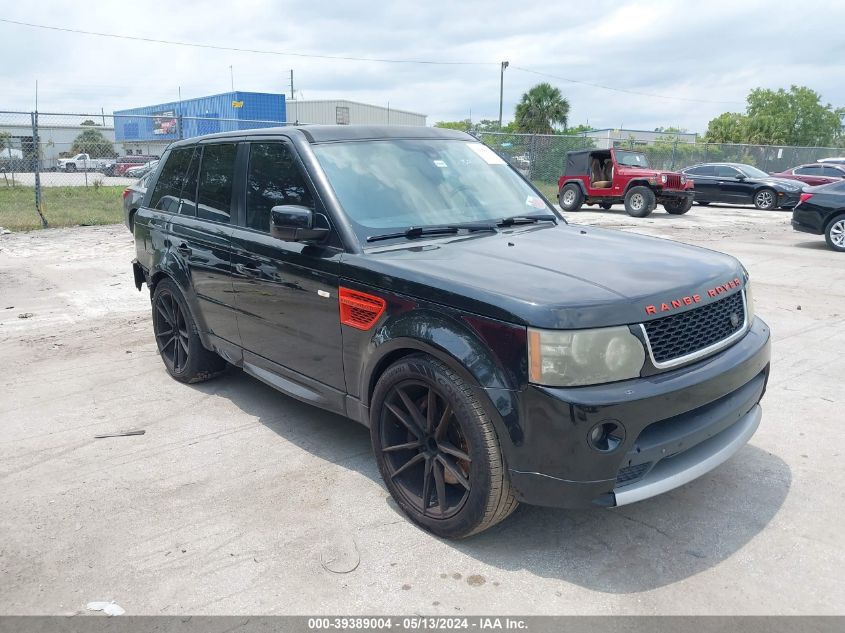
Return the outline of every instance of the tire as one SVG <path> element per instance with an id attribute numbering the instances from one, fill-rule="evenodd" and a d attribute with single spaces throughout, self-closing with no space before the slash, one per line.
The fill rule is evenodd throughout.
<path id="1" fill-rule="evenodd" d="M 687 198 L 683 199 L 675 199 L 670 202 L 664 202 L 663 206 L 667 213 L 674 215 L 681 215 L 686 213 L 691 209 L 693 202 L 691 198 Z"/>
<path id="2" fill-rule="evenodd" d="M 612 203 L 604 202 L 603 202 L 599 204 L 600 207 L 605 210 L 609 210 L 613 207 Z"/>
<path id="3" fill-rule="evenodd" d="M 696 201 L 696 205 L 697 204 L 701 206 L 707 206 L 712 203 L 709 202 L 711 201 Z"/>
<path id="4" fill-rule="evenodd" d="M 754 205 L 758 210 L 771 210 L 777 208 L 777 196 L 775 191 L 770 188 L 763 188 L 756 192 L 753 199 Z"/>
<path id="5" fill-rule="evenodd" d="M 629 189 L 625 196 L 624 202 L 626 211 L 630 216 L 640 218 L 648 216 L 654 209 L 656 205 L 656 198 L 654 192 L 646 186 L 634 186 Z"/>
<path id="6" fill-rule="evenodd" d="M 830 222 L 825 231 L 825 239 L 829 247 L 833 250 L 839 252 L 845 252 L 845 214 L 838 215 Z"/>
<path id="7" fill-rule="evenodd" d="M 76 165 L 74 164 L 67 164 L 65 169 L 66 169 L 67 172 L 76 172 L 77 170 Z"/>
<path id="8" fill-rule="evenodd" d="M 427 531 L 444 538 L 463 538 L 483 531 L 503 520 L 514 511 L 518 504 L 514 495 L 494 427 L 468 384 L 444 363 L 425 355 L 413 355 L 399 360 L 382 374 L 374 390 L 371 409 L 371 442 L 382 477 L 390 494 L 409 519 Z"/>
<path id="9" fill-rule="evenodd" d="M 584 197 L 579 185 L 572 183 L 568 183 L 559 191 L 559 201 L 561 208 L 565 211 L 576 211 L 580 209 L 584 201 Z"/>
<path id="10" fill-rule="evenodd" d="M 168 373 L 176 380 L 186 383 L 198 383 L 212 378 L 220 374 L 226 368 L 226 362 L 218 355 L 204 348 L 198 334 L 198 330 L 184 298 L 177 285 L 169 279 L 165 279 L 156 284 L 152 299 L 152 312 L 154 333 L 157 346 Z"/>

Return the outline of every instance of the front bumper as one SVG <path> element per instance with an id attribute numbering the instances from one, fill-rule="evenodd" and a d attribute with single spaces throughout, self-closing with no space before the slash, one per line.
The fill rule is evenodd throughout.
<path id="1" fill-rule="evenodd" d="M 796 192 L 777 192 L 777 207 L 790 209 L 795 207 L 800 202 L 800 191 Z"/>
<path id="2" fill-rule="evenodd" d="M 748 333 L 734 345 L 711 357 L 676 370 L 624 382 L 591 387 L 569 388 L 528 387 L 519 398 L 523 437 L 520 445 L 507 447 L 506 454 L 512 483 L 520 500 L 529 504 L 570 508 L 621 505 L 657 495 L 684 484 L 722 463 L 742 447 L 756 430 L 761 414 L 759 403 L 768 381 L 770 352 L 769 329 L 763 321 L 757 318 Z M 587 438 L 594 425 L 610 422 L 624 428 L 624 437 L 618 449 L 604 454 L 590 447 Z"/>
<path id="3" fill-rule="evenodd" d="M 694 189 L 674 190 L 676 189 L 661 189 L 657 195 L 658 199 L 687 199 L 692 200 L 694 197 Z"/>

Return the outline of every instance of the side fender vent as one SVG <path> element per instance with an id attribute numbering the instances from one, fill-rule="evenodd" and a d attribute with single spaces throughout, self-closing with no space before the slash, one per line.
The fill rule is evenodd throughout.
<path id="1" fill-rule="evenodd" d="M 346 288 L 339 287 L 340 319 L 341 323 L 360 330 L 368 330 L 373 327 L 385 311 L 386 305 L 385 300 L 379 297 Z"/>

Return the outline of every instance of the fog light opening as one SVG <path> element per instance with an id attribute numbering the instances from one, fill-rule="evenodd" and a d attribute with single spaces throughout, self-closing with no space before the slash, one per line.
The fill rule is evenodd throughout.
<path id="1" fill-rule="evenodd" d="M 623 443 L 625 435 L 624 428 L 618 423 L 611 421 L 606 421 L 598 424 L 593 427 L 588 434 L 587 440 L 590 447 L 599 452 L 608 453 L 614 451 Z"/>

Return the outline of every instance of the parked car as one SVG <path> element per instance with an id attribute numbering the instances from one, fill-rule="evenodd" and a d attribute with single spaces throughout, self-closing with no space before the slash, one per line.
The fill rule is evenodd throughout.
<path id="1" fill-rule="evenodd" d="M 57 160 L 57 169 L 61 171 L 71 172 L 82 171 L 100 171 L 106 168 L 112 161 L 111 159 L 99 158 L 92 158 L 88 153 L 80 153 L 71 158 L 61 158 Z"/>
<path id="2" fill-rule="evenodd" d="M 152 170 L 135 183 L 125 188 L 123 192 L 124 222 L 130 232 L 134 232 L 134 216 L 142 202 L 147 190 L 147 183 L 154 172 Z"/>
<path id="3" fill-rule="evenodd" d="M 152 160 L 142 165 L 138 165 L 125 170 L 123 176 L 130 178 L 139 178 L 151 172 L 158 165 L 159 161 L 157 158 L 156 160 Z"/>
<path id="4" fill-rule="evenodd" d="M 134 220 L 136 286 L 150 289 L 153 335 L 167 372 L 179 382 L 196 383 L 220 374 L 229 363 L 290 396 L 347 417 L 368 427 L 375 458 L 389 493 L 412 521 L 442 537 L 465 537 L 505 519 L 520 502 L 561 507 L 622 506 L 675 488 L 710 470 L 738 451 L 756 431 L 769 370 L 770 330 L 756 315 L 747 272 L 734 257 L 661 239 L 585 226 L 570 226 L 547 200 L 494 151 L 463 132 L 438 128 L 337 125 L 245 130 L 176 141 L 165 153 Z"/>
<path id="5" fill-rule="evenodd" d="M 705 163 L 686 168 L 681 171 L 695 184 L 695 202 L 704 205 L 714 202 L 736 204 L 753 204 L 757 209 L 766 210 L 781 208 L 793 208 L 798 202 L 802 185 L 793 180 L 776 178 L 750 165 L 735 163 Z"/>
<path id="6" fill-rule="evenodd" d="M 105 168 L 104 174 L 108 176 L 122 176 L 128 170 L 138 166 L 143 165 L 153 160 L 158 160 L 161 156 L 153 155 L 128 155 L 119 157 L 112 163 Z"/>
<path id="7" fill-rule="evenodd" d="M 834 183 L 806 189 L 801 195 L 799 203 L 793 210 L 792 225 L 795 230 L 824 236 L 828 246 L 833 250 L 839 252 L 845 252 L 845 180 Z"/>
<path id="8" fill-rule="evenodd" d="M 624 203 L 626 212 L 633 217 L 644 217 L 649 215 L 659 201 L 669 214 L 684 214 L 691 208 L 693 197 L 692 184 L 680 173 L 655 170 L 650 168 L 647 157 L 641 152 L 617 149 L 603 150 L 582 150 L 567 153 L 564 174 L 560 177 L 558 199 L 563 211 L 577 211 L 583 204 L 592 205 L 597 204 L 607 210 L 615 203 Z"/>
<path id="9" fill-rule="evenodd" d="M 826 165 L 818 163 L 812 163 L 798 166 L 781 172 L 770 174 L 775 178 L 796 180 L 811 186 L 816 186 L 838 181 L 845 178 L 845 165 L 831 164 Z"/>

